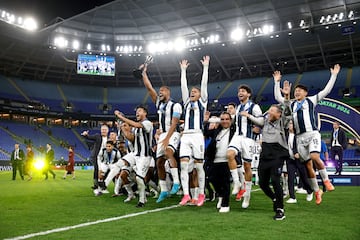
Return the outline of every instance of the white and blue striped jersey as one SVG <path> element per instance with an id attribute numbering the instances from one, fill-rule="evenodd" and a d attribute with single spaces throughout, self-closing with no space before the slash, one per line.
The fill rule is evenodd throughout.
<path id="1" fill-rule="evenodd" d="M 248 101 L 247 103 L 243 105 L 243 104 L 238 105 L 236 111 L 236 116 L 235 120 L 236 130 L 235 134 L 238 135 L 242 135 L 248 138 L 255 139 L 257 135 L 253 133 L 252 129 L 254 125 L 254 124 L 251 120 L 244 116 L 241 116 L 240 112 L 245 111 L 257 118 L 262 116 L 262 111 L 259 105 L 252 102 L 253 101 Z"/>
<path id="2" fill-rule="evenodd" d="M 203 65 L 203 71 L 201 83 L 201 98 L 194 102 L 190 102 L 189 88 L 188 90 L 186 75 L 186 68 L 181 68 L 181 86 L 182 98 L 184 106 L 184 114 L 185 118 L 184 127 L 184 133 L 202 132 L 203 128 L 203 121 L 208 101 L 207 82 L 208 84 L 208 71 L 209 65 Z"/>
<path id="3" fill-rule="evenodd" d="M 134 150 L 134 154 L 137 156 L 145 157 L 152 156 L 152 147 L 153 129 L 153 125 L 148 119 L 144 119 L 141 123 L 143 127 L 141 128 L 135 128 Z"/>
<path id="4" fill-rule="evenodd" d="M 172 120 L 173 117 L 180 119 L 180 117 L 182 113 L 182 108 L 180 104 L 175 102 L 171 100 L 165 103 L 160 101 L 158 96 L 155 104 L 156 104 L 157 111 L 159 116 L 159 128 L 164 134 L 164 132 L 168 132 L 171 126 Z"/>
<path id="5" fill-rule="evenodd" d="M 317 103 L 327 96 L 331 91 L 334 85 L 336 80 L 337 74 L 332 74 L 327 84 L 324 89 L 317 94 L 306 98 L 301 101 L 291 100 L 289 101 L 292 114 L 295 132 L 297 134 L 308 132 L 316 131 L 318 130 L 317 125 L 317 114 L 315 111 L 315 107 Z M 275 98 L 280 104 L 285 104 L 285 99 L 281 95 L 280 82 L 275 82 L 274 88 L 274 92 Z"/>
<path id="6" fill-rule="evenodd" d="M 188 101 L 188 102 L 185 106 L 184 112 L 185 112 L 184 132 L 198 132 L 203 130 L 203 126 L 204 116 L 206 110 L 207 102 L 202 102 L 200 98 L 197 102 L 192 102 Z"/>

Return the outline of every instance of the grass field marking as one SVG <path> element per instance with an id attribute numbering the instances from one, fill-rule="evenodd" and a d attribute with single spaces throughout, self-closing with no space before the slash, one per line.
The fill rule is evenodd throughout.
<path id="1" fill-rule="evenodd" d="M 5 240 L 15 240 L 26 239 L 38 236 L 46 235 L 54 233 L 61 232 L 78 228 L 85 227 L 98 224 L 103 223 L 120 220 L 123 219 L 133 217 L 150 213 L 158 212 L 171 209 L 174 208 L 181 206 L 179 205 L 172 205 L 172 206 L 150 210 L 145 211 L 141 212 L 133 213 L 121 216 L 104 219 L 91 222 L 84 223 L 76 225 L 53 229 L 36 233 L 33 233 L 17 237 L 4 239 Z"/>

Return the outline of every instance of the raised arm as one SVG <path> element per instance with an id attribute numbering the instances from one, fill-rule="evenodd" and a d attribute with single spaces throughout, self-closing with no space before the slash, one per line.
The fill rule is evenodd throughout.
<path id="1" fill-rule="evenodd" d="M 157 98 L 157 94 L 151 83 L 149 77 L 148 79 L 147 70 L 147 66 L 145 63 L 144 67 L 143 65 L 139 67 L 141 68 L 143 67 L 143 71 L 142 76 L 144 84 L 147 89 L 150 96 L 153 102 L 156 103 Z"/>
<path id="2" fill-rule="evenodd" d="M 139 122 L 137 122 L 129 119 L 124 116 L 119 110 L 115 110 L 114 113 L 120 120 L 128 124 L 133 127 L 137 128 L 141 128 L 144 126 Z"/>
<path id="3" fill-rule="evenodd" d="M 187 68 L 189 65 L 188 61 L 187 60 L 183 60 L 180 62 L 181 72 L 181 88 L 183 104 L 187 103 L 186 102 L 189 98 L 189 92 L 187 84 L 186 73 Z"/>
<path id="4" fill-rule="evenodd" d="M 203 66 L 203 71 L 201 85 L 201 97 L 204 102 L 206 102 L 208 99 L 208 90 L 207 92 L 208 77 L 209 73 L 208 73 L 210 57 L 208 56 L 204 56 L 202 60 L 200 60 Z"/>
<path id="5" fill-rule="evenodd" d="M 337 64 L 333 67 L 335 68 L 330 68 L 331 75 L 330 79 L 324 89 L 317 94 L 317 101 L 319 101 L 321 100 L 328 95 L 331 91 L 334 85 L 338 74 L 340 70 L 340 66 L 341 65 Z"/>

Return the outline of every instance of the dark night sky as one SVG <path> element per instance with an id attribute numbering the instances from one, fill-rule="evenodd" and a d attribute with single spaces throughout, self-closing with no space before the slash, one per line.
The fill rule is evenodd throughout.
<path id="1" fill-rule="evenodd" d="M 28 14 L 34 17 L 38 22 L 40 28 L 45 25 L 49 23 L 58 16 L 65 19 L 102 5 L 112 1 L 113 0 L 0 0 L 0 8 L 12 13 L 18 16 L 24 16 Z"/>

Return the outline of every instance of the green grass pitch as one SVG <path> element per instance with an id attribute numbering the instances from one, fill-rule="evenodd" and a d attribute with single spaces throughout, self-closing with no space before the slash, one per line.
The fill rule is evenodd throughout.
<path id="1" fill-rule="evenodd" d="M 317 206 L 314 201 L 306 202 L 305 195 L 297 194 L 298 204 L 285 204 L 286 219 L 282 221 L 274 221 L 271 201 L 267 199 L 261 190 L 253 192 L 250 207 L 246 209 L 241 209 L 241 203 L 231 200 L 230 213 L 224 214 L 217 213 L 216 202 L 207 202 L 201 207 L 190 206 L 178 207 L 139 215 L 102 223 L 81 227 L 34 237 L 29 239 L 168 239 L 295 239 L 334 239 L 351 240 L 360 239 L 360 188 L 335 186 L 336 191 L 328 193 L 324 193 L 322 205 Z M 0 172 L 0 239 L 14 238 L 25 235 L 116 217 L 177 205 L 181 197 L 176 195 L 156 205 L 154 198 L 149 197 L 145 208 L 135 208 L 136 200 L 129 203 L 123 203 L 124 197 L 112 198 L 110 194 L 95 197 L 90 189 L 92 175 L 92 171 L 76 171 L 77 178 L 73 181 L 69 176 L 67 180 L 62 180 L 63 171 L 57 171 L 56 180 L 49 178 L 46 182 L 40 174 L 35 174 L 32 181 L 11 180 L 11 172 Z M 108 189 L 112 191 L 113 185 Z"/>

